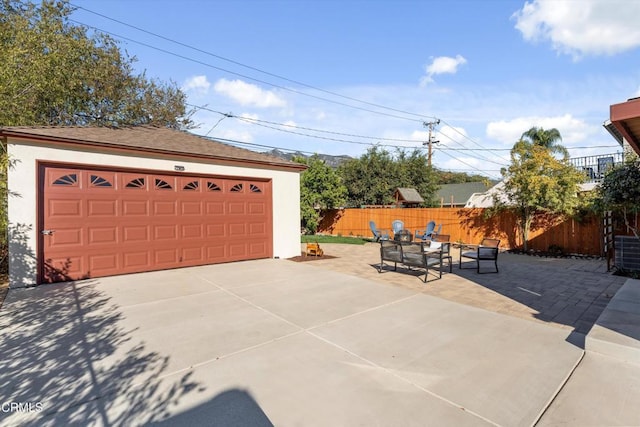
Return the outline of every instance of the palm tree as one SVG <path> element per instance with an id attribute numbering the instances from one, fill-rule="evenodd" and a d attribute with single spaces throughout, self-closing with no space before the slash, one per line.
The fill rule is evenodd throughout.
<path id="1" fill-rule="evenodd" d="M 564 158 L 568 157 L 568 150 L 558 142 L 563 140 L 559 131 L 555 128 L 546 130 L 541 127 L 536 127 L 534 126 L 522 134 L 521 139 L 533 145 L 544 147 L 554 154 L 559 154 Z"/>

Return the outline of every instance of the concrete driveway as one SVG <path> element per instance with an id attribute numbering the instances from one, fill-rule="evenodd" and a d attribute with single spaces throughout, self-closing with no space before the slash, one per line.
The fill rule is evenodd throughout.
<path id="1" fill-rule="evenodd" d="M 460 304 L 416 291 L 309 265 L 283 260 L 262 260 L 129 275 L 10 291 L 0 314 L 0 425 L 193 425 L 318 426 L 533 425 L 538 421 L 583 356 L 584 350 L 567 341 L 568 330 Z"/>

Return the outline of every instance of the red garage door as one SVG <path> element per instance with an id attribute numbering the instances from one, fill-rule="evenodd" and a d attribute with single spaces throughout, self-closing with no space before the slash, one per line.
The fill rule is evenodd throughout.
<path id="1" fill-rule="evenodd" d="M 199 176 L 169 175 L 130 171 L 97 170 L 41 165 L 40 170 L 41 277 L 43 282 L 51 282 L 252 259 L 272 257 L 272 209 L 270 181 Z"/>

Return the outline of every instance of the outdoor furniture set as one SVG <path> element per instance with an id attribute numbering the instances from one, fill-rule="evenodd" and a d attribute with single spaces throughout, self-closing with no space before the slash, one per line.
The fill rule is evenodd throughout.
<path id="1" fill-rule="evenodd" d="M 409 233 L 410 235 L 410 231 L 405 229 L 403 221 L 399 220 L 393 220 L 392 225 L 393 239 L 395 240 L 410 241 L 414 239 L 426 242 L 430 239 L 432 235 L 440 234 L 442 228 L 442 224 L 439 224 L 436 229 L 436 221 L 429 221 L 427 224 L 426 229 L 422 230 L 415 230 L 415 236 L 407 239 L 406 234 Z M 369 225 L 374 237 L 374 241 L 389 240 L 391 239 L 389 232 L 378 228 L 374 221 L 370 221 Z"/>
<path id="2" fill-rule="evenodd" d="M 448 263 L 450 273 L 452 268 L 451 256 L 448 255 L 450 242 L 430 242 L 428 245 L 423 242 L 407 242 L 392 240 L 382 240 L 380 249 L 381 261 L 379 269 L 381 273 L 385 262 L 394 262 L 394 271 L 398 270 L 396 265 L 400 264 L 411 269 L 416 268 L 425 270 L 424 281 L 426 284 L 430 269 L 438 268 L 440 279 L 442 276 L 442 268 L 445 261 Z"/>

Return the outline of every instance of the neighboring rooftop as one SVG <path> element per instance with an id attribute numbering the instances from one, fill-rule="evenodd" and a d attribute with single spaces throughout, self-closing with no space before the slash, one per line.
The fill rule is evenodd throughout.
<path id="1" fill-rule="evenodd" d="M 484 182 L 464 182 L 466 183 L 443 184 L 436 194 L 437 200 L 443 207 L 454 206 L 464 206 L 474 193 L 485 193 L 495 182 L 486 183 Z"/>

